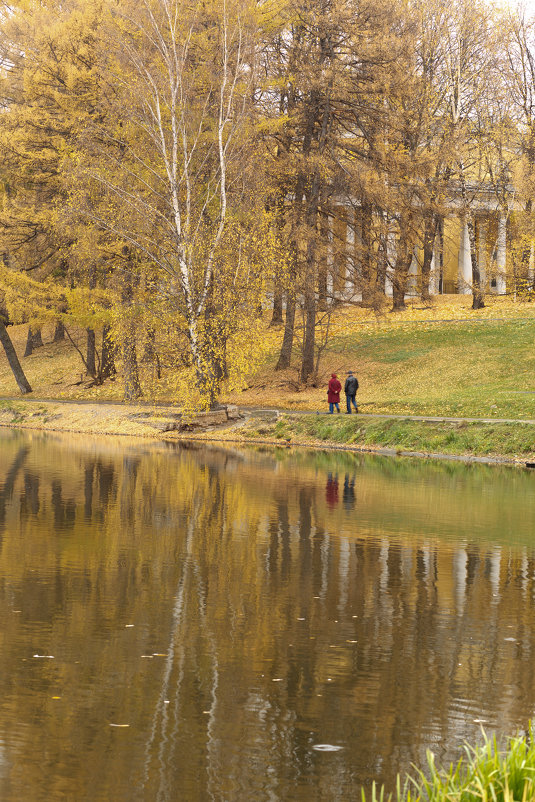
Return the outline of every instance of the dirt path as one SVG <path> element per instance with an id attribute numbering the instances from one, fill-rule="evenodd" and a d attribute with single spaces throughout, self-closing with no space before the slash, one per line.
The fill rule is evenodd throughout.
<path id="1" fill-rule="evenodd" d="M 162 415 L 166 417 L 177 414 L 177 409 L 170 406 L 153 408 L 136 404 L 119 404 L 31 399 L 3 399 L 6 404 L 0 404 L 0 425 L 29 429 L 85 433 L 99 435 L 103 434 L 124 435 L 159 439 L 159 423 Z"/>
<path id="2" fill-rule="evenodd" d="M 109 415 L 114 418 L 153 409 L 157 415 L 176 414 L 180 413 L 180 407 L 174 405 L 170 402 L 159 402 L 139 401 L 132 404 L 120 401 L 104 401 L 57 399 L 45 399 L 30 397 L 0 397 L 0 402 L 12 402 L 17 405 L 24 404 L 34 404 L 55 406 L 82 407 L 91 407 L 91 418 L 94 418 L 95 410 L 109 408 Z M 414 415 L 393 413 L 389 414 L 369 413 L 359 413 L 359 418 L 366 419 L 378 419 L 411 420 L 425 422 L 439 423 L 443 422 L 450 423 L 520 424 L 535 425 L 535 419 L 492 418 L 470 417 L 463 416 L 459 417 L 424 415 Z M 296 416 L 317 415 L 325 415 L 330 413 L 324 411 L 300 410 L 279 407 L 239 406 L 242 413 L 254 416 L 287 414 Z"/>

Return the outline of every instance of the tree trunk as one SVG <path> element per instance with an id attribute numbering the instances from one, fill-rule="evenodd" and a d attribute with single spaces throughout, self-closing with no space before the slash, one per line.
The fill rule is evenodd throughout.
<path id="1" fill-rule="evenodd" d="M 295 286 L 297 274 L 297 246 L 294 241 L 291 246 L 292 250 L 292 264 L 289 276 L 289 284 L 286 293 L 286 304 L 285 325 L 282 344 L 278 360 L 275 369 L 280 370 L 290 368 L 293 345 L 295 322 L 296 303 Z"/>
<path id="2" fill-rule="evenodd" d="M 305 174 L 301 171 L 297 177 L 295 195 L 293 202 L 293 230 L 290 242 L 290 255 L 291 259 L 288 288 L 286 294 L 286 310 L 284 334 L 278 361 L 275 369 L 280 370 L 290 368 L 294 336 L 296 301 L 296 284 L 299 273 L 299 248 L 297 234 L 302 217 L 303 195 L 305 184 Z"/>
<path id="3" fill-rule="evenodd" d="M 286 294 L 286 307 L 285 326 L 282 345 L 275 370 L 282 370 L 290 367 L 293 344 L 295 320 L 296 302 L 294 288 L 289 288 Z"/>
<path id="4" fill-rule="evenodd" d="M 86 368 L 89 375 L 93 378 L 95 378 L 97 373 L 96 368 L 96 344 L 95 331 L 89 327 L 87 330 Z"/>
<path id="5" fill-rule="evenodd" d="M 33 348 L 32 331 L 30 326 L 28 330 L 26 343 L 25 348 L 23 355 L 23 358 L 30 356 L 33 352 Z"/>
<path id="6" fill-rule="evenodd" d="M 40 327 L 32 330 L 32 334 L 33 348 L 36 349 L 44 345 L 42 338 L 42 333 Z"/>
<path id="7" fill-rule="evenodd" d="M 144 363 L 150 363 L 154 362 L 156 353 L 155 348 L 155 343 L 156 333 L 153 327 L 149 326 L 146 330 L 145 335 L 144 351 L 141 360 Z"/>
<path id="8" fill-rule="evenodd" d="M 477 310 L 485 307 L 483 292 L 481 286 L 481 282 L 478 258 L 476 244 L 476 237 L 474 221 L 471 215 L 467 217 L 467 226 L 469 238 L 472 273 L 472 309 Z"/>
<path id="9" fill-rule="evenodd" d="M 155 345 L 156 333 L 153 327 L 148 327 L 146 331 L 146 337 L 144 351 L 142 358 L 142 362 L 153 364 L 156 368 L 156 375 L 159 380 L 161 377 L 161 363 Z"/>
<path id="10" fill-rule="evenodd" d="M 316 258 L 317 228 L 320 193 L 320 176 L 316 169 L 311 185 L 310 192 L 307 199 L 307 219 L 308 239 L 306 255 L 306 268 L 304 288 L 304 305 L 305 321 L 302 360 L 300 377 L 302 382 L 306 383 L 314 370 L 316 318 L 316 293 L 317 271 Z"/>
<path id="11" fill-rule="evenodd" d="M 424 227 L 423 248 L 423 261 L 421 275 L 421 287 L 420 292 L 422 300 L 427 303 L 430 299 L 430 291 L 429 287 L 430 279 L 431 266 L 433 258 L 436 235 L 438 224 L 438 216 L 432 212 L 425 215 Z"/>
<path id="12" fill-rule="evenodd" d="M 110 336 L 111 332 L 111 328 L 108 324 L 103 327 L 102 338 L 101 376 L 103 381 L 108 378 L 116 374 L 115 360 L 114 356 L 115 352 L 115 347 Z"/>
<path id="13" fill-rule="evenodd" d="M 38 348 L 43 346 L 42 336 L 40 327 L 34 328 L 30 326 L 28 330 L 28 333 L 25 350 L 23 356 L 26 357 L 32 354 L 34 349 Z"/>
<path id="14" fill-rule="evenodd" d="M 400 225 L 400 234 L 397 246 L 397 252 L 392 283 L 393 285 L 393 311 L 405 308 L 405 298 L 407 287 L 409 271 L 413 256 L 413 242 L 410 232 L 410 225 L 411 221 L 410 217 L 406 219 L 402 218 Z"/>
<path id="15" fill-rule="evenodd" d="M 532 241 L 527 237 L 521 249 L 521 266 L 522 280 L 524 284 L 524 290 L 529 290 L 533 289 L 533 277 L 530 281 L 530 266 L 532 251 Z M 532 199 L 529 199 L 525 205 L 525 211 L 528 218 L 531 216 L 533 209 Z"/>
<path id="16" fill-rule="evenodd" d="M 302 359 L 300 378 L 303 383 L 306 383 L 314 370 L 315 338 L 316 314 L 316 304 L 315 283 L 311 275 L 305 286 L 304 310 L 305 316 L 305 328 Z"/>
<path id="17" fill-rule="evenodd" d="M 142 393 L 139 376 L 136 347 L 136 331 L 134 321 L 128 318 L 133 301 L 134 290 L 133 286 L 132 265 L 128 265 L 129 269 L 125 271 L 121 295 L 125 316 L 122 340 L 122 348 L 124 391 L 124 401 L 131 401 L 141 397 Z M 123 255 L 130 257 L 128 246 L 123 246 Z"/>
<path id="18" fill-rule="evenodd" d="M 380 299 L 384 299 L 386 292 L 386 283 L 388 259 L 388 223 L 385 211 L 379 211 L 380 219 L 379 242 L 377 260 L 377 274 L 375 286 L 376 299 L 378 304 Z"/>
<path id="19" fill-rule="evenodd" d="M 320 234 L 321 250 L 318 261 L 318 309 L 325 311 L 332 300 L 328 298 L 328 281 L 329 263 L 328 265 L 329 249 L 333 247 L 330 240 L 332 233 L 329 228 L 329 219 L 326 213 L 321 215 L 320 222 Z"/>
<path id="20" fill-rule="evenodd" d="M 281 325 L 283 322 L 283 286 L 281 280 L 281 276 L 277 270 L 274 276 L 274 285 L 273 312 L 270 326 Z M 282 244 L 284 237 L 284 229 L 286 221 L 286 210 L 285 206 L 286 194 L 284 185 L 281 183 L 276 196 L 276 226 L 278 239 Z"/>
<path id="21" fill-rule="evenodd" d="M 203 339 L 203 346 L 204 382 L 211 409 L 217 407 L 221 390 L 222 382 L 228 377 L 227 356 L 227 334 L 223 310 L 220 305 L 218 287 L 214 279 L 212 279 L 207 296 L 204 314 Z M 263 310 L 259 309 L 259 316 L 263 314 Z"/>
<path id="22" fill-rule="evenodd" d="M 271 321 L 269 326 L 279 325 L 283 323 L 283 291 L 281 285 L 277 282 L 274 287 L 273 306 L 273 312 Z"/>
<path id="23" fill-rule="evenodd" d="M 132 401 L 142 396 L 142 392 L 139 377 L 136 349 L 136 334 L 133 322 L 128 322 L 125 327 L 125 331 L 123 337 L 122 350 L 124 382 L 124 401 Z"/>
<path id="24" fill-rule="evenodd" d="M 53 342 L 55 343 L 63 341 L 65 338 L 65 329 L 64 325 L 62 321 L 56 321 L 54 334 L 53 338 Z"/>
<path id="25" fill-rule="evenodd" d="M 472 272 L 472 309 L 476 310 L 485 307 L 481 285 L 480 274 L 476 244 L 476 234 L 473 214 L 469 210 L 464 173 L 461 166 L 461 196 L 464 204 L 469 241 Z"/>
<path id="26" fill-rule="evenodd" d="M 412 259 L 412 251 L 404 257 L 397 257 L 394 271 L 393 284 L 393 304 L 392 311 L 405 309 L 405 298 L 407 287 L 408 277 L 410 266 Z"/>
<path id="27" fill-rule="evenodd" d="M 217 406 L 221 390 L 222 381 L 228 376 L 226 357 L 226 336 L 222 324 L 221 317 L 217 313 L 210 298 L 207 303 L 205 325 L 204 345 L 203 349 L 204 355 L 204 385 L 211 410 Z"/>
<path id="28" fill-rule="evenodd" d="M 9 364 L 21 393 L 26 394 L 33 391 L 25 375 L 18 358 L 15 349 L 5 326 L 2 320 L 0 320 L 0 341 L 4 349 Z"/>

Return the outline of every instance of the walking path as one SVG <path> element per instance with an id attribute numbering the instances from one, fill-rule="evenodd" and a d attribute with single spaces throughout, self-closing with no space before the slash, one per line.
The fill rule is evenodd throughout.
<path id="1" fill-rule="evenodd" d="M 24 396 L 11 396 L 7 397 L 0 397 L 0 401 L 61 404 L 77 406 L 108 406 L 129 408 L 136 407 L 144 407 L 180 411 L 180 407 L 171 402 L 138 400 L 127 402 L 115 400 L 106 400 L 43 398 Z M 377 413 L 359 412 L 359 418 L 410 420 L 437 423 L 443 422 L 450 423 L 487 423 L 520 424 L 535 425 L 535 419 L 487 418 L 462 416 L 458 417 L 429 415 L 416 415 L 392 413 L 384 414 Z M 306 410 L 299 410 L 280 407 L 256 407 L 238 405 L 240 411 L 254 415 L 268 414 L 270 413 L 300 415 L 324 415 L 329 413 L 324 411 Z"/>
<path id="2" fill-rule="evenodd" d="M 510 419 L 493 417 L 491 418 L 467 417 L 458 417 L 423 415 L 398 414 L 392 413 L 386 414 L 359 412 L 357 417 L 361 418 L 384 419 L 411 420 L 417 421 L 438 423 L 442 422 L 451 423 L 487 423 L 522 424 L 535 425 L 535 419 Z M 266 413 L 286 413 L 294 415 L 323 415 L 331 413 L 322 411 L 298 410 L 280 408 L 256 407 L 240 407 L 241 411 L 249 412 L 255 415 Z"/>

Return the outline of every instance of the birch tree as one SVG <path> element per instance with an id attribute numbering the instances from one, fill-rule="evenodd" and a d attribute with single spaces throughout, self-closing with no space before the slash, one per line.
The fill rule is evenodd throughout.
<path id="1" fill-rule="evenodd" d="M 243 257 L 252 241 L 259 237 L 258 184 L 254 157 L 252 119 L 252 98 L 255 70 L 256 15 L 248 0 L 184 4 L 175 0 L 144 0 L 140 3 L 123 3 L 110 7 L 107 49 L 110 55 L 104 67 L 110 87 L 103 100 L 103 123 L 88 132 L 87 148 L 79 150 L 77 170 L 94 188 L 92 197 L 85 190 L 73 201 L 83 215 L 132 248 L 152 271 L 152 292 L 159 297 L 162 320 L 169 313 L 182 323 L 197 388 L 206 403 L 214 403 L 225 371 L 225 349 L 239 319 L 243 325 L 249 311 L 249 324 L 257 310 L 258 265 Z M 238 247 L 233 254 L 229 249 L 229 242 Z"/>

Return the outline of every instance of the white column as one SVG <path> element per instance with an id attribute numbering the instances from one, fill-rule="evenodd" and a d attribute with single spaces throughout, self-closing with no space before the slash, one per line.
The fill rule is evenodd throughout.
<path id="1" fill-rule="evenodd" d="M 496 294 L 505 294 L 506 290 L 506 216 L 501 212 L 498 219 L 498 227 L 497 246 L 496 251 L 497 255 L 496 264 Z"/>
<path id="2" fill-rule="evenodd" d="M 472 290 L 472 274 L 469 237 L 467 224 L 465 219 L 461 217 L 461 231 L 459 255 L 458 266 L 458 290 L 459 294 L 471 294 Z"/>
<path id="3" fill-rule="evenodd" d="M 412 296 L 417 295 L 417 279 L 418 269 L 417 254 L 418 250 L 416 245 L 413 250 L 413 253 L 409 269 L 407 288 L 407 295 Z"/>
<path id="4" fill-rule="evenodd" d="M 440 270 L 440 255 L 437 248 L 437 240 L 439 240 L 439 231 L 437 231 L 433 248 L 433 252 L 430 269 L 429 291 L 431 295 L 439 295 Z"/>
<path id="5" fill-rule="evenodd" d="M 354 267 L 355 249 L 355 213 L 353 207 L 348 207 L 346 214 L 346 264 L 345 287 L 344 293 L 346 298 L 356 300 L 355 273 Z"/>
<path id="6" fill-rule="evenodd" d="M 441 280 L 444 281 L 444 233 L 446 221 L 446 216 L 440 220 L 436 233 L 433 254 L 435 272 L 434 277 L 434 292 L 437 296 L 441 291 Z M 444 288 L 442 285 L 442 292 L 444 292 Z"/>
<path id="7" fill-rule="evenodd" d="M 393 294 L 393 286 L 391 278 L 396 257 L 396 251 L 397 245 L 395 232 L 389 230 L 387 234 L 387 266 L 385 284 L 385 294 L 391 297 Z"/>
<path id="8" fill-rule="evenodd" d="M 327 220 L 328 234 L 326 259 L 327 279 L 327 294 L 330 304 L 333 297 L 333 290 L 334 286 L 333 277 L 334 253 L 333 242 L 334 240 L 333 217 L 329 215 Z"/>

